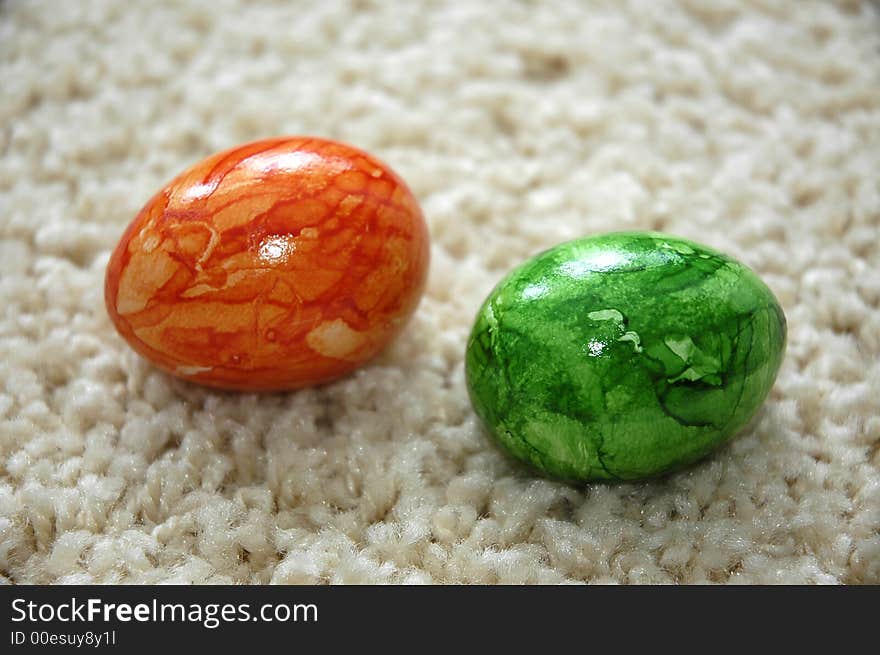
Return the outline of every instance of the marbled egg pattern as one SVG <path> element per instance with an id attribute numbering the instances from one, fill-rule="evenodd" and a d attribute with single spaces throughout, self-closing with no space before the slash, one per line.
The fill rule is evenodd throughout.
<path id="1" fill-rule="evenodd" d="M 500 282 L 479 311 L 467 348 L 466 369 L 468 386 L 475 410 L 498 441 L 515 456 L 553 476 L 574 480 L 632 480 L 666 473 L 699 459 L 740 430 L 766 399 L 781 363 L 785 347 L 786 324 L 782 309 L 768 287 L 747 267 L 710 248 L 676 237 L 655 233 L 612 233 L 562 244 L 525 262 Z"/>
<path id="2" fill-rule="evenodd" d="M 417 307 L 425 282 L 429 257 L 428 232 L 416 200 L 403 181 L 381 161 L 349 145 L 317 138 L 289 137 L 258 141 L 210 156 L 182 173 L 150 199 L 125 232 L 109 261 L 105 285 L 106 307 L 118 331 L 137 352 L 172 374 L 207 385 L 242 390 L 272 390 L 298 388 L 324 382 L 346 374 L 381 351 Z"/>

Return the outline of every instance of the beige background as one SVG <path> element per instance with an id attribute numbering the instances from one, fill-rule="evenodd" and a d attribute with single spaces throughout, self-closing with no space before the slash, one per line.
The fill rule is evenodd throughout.
<path id="1" fill-rule="evenodd" d="M 880 18 L 868 2 L 689 0 L 674 2 L 376 2 L 147 2 L 9 0 L 0 7 L 0 568 L 8 582 L 763 582 L 880 583 L 880 246 Z M 321 389 L 267 396 L 216 393 L 170 379 L 136 357 L 116 335 L 104 313 L 101 280 L 110 249 L 148 196 L 182 168 L 213 151 L 262 136 L 312 133 L 346 140 L 375 152 L 406 178 L 421 201 L 434 238 L 427 296 L 406 332 L 379 360 L 356 375 Z M 509 266 L 561 240 L 609 229 L 660 228 L 727 251 L 756 269 L 777 293 L 789 318 L 789 351 L 771 398 L 750 427 L 730 445 L 688 472 L 646 484 L 576 488 L 534 477 L 495 450 L 476 423 L 463 386 L 462 355 L 471 320 L 483 297 Z"/>

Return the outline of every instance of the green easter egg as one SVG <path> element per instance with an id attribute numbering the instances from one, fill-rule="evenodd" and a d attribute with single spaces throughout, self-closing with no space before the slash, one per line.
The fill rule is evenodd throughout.
<path id="1" fill-rule="evenodd" d="M 670 472 L 700 459 L 739 431 L 763 404 L 779 370 L 786 344 L 786 321 L 780 305 L 768 287 L 746 266 L 703 245 L 665 234 L 630 232 L 605 234 L 563 243 L 523 263 L 498 284 L 480 309 L 466 349 L 466 383 L 475 409 L 491 434 L 514 456 L 555 477 L 574 481 L 637 480 Z"/>

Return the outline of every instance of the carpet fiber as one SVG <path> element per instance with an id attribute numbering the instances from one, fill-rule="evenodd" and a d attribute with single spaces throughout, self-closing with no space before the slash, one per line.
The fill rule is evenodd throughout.
<path id="1" fill-rule="evenodd" d="M 870 2 L 774 0 L 407 2 L 129 2 L 8 0 L 0 4 L 0 565 L 6 582 L 465 583 L 652 582 L 879 583 L 880 560 L 880 17 Z M 103 268 L 124 227 L 151 194 L 180 170 L 215 150 L 277 134 L 314 134 L 350 141 L 389 162 L 412 185 L 432 231 L 432 265 L 426 297 L 404 334 L 370 366 L 325 388 L 269 396 L 213 392 L 170 378 L 134 355 L 113 330 L 103 306 Z M 789 319 L 789 348 L 780 376 L 764 408 L 735 441 L 684 473 L 648 483 L 575 487 L 538 478 L 502 454 L 479 427 L 465 393 L 462 361 L 467 334 L 480 301 L 511 265 L 562 240 L 618 229 L 662 229 L 724 250 L 754 268 L 777 294 Z"/>

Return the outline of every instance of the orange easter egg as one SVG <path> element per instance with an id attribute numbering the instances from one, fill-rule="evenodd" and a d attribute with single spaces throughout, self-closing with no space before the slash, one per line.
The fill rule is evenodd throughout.
<path id="1" fill-rule="evenodd" d="M 250 143 L 208 157 L 180 174 L 148 202 L 124 233 L 109 261 L 105 283 L 105 304 L 116 329 L 135 351 L 171 374 L 208 386 L 249 391 L 294 389 L 326 382 L 347 374 L 376 355 L 400 331 L 418 304 L 425 284 L 429 257 L 429 236 L 418 203 L 401 178 L 372 155 L 342 143 L 311 137 L 282 137 Z"/>

